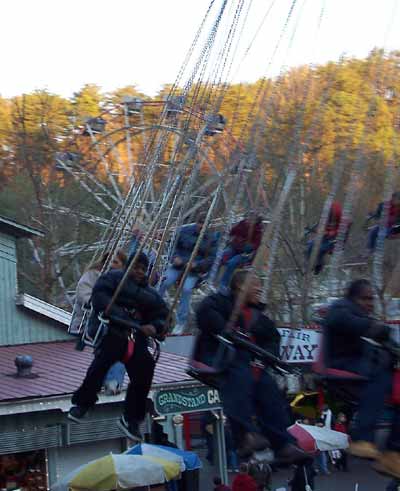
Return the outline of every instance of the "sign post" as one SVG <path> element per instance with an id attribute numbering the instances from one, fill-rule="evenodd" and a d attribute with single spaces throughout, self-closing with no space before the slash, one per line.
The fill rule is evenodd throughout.
<path id="1" fill-rule="evenodd" d="M 226 458 L 225 439 L 222 404 L 217 390 L 204 386 L 198 386 L 192 387 L 172 389 L 164 389 L 157 391 L 154 395 L 154 407 L 158 414 L 163 415 L 168 415 L 180 413 L 185 413 L 207 411 L 213 411 L 217 417 L 214 425 L 217 447 L 219 473 L 223 482 L 227 485 L 228 481 Z"/>

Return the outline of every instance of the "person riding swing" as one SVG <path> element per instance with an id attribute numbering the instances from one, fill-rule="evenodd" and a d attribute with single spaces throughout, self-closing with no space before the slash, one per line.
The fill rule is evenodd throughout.
<path id="1" fill-rule="evenodd" d="M 114 302 L 110 305 L 111 300 L 119 287 L 126 271 L 112 270 L 100 276 L 93 289 L 92 297 L 93 313 L 96 317 L 105 312 L 108 323 L 106 331 L 95 350 L 95 356 L 81 385 L 72 397 L 72 405 L 67 418 L 79 423 L 86 413 L 97 402 L 97 394 L 100 390 L 104 376 L 112 365 L 117 361 L 124 362 L 130 381 L 126 395 L 124 412 L 118 424 L 121 430 L 131 439 L 140 441 L 142 438 L 139 427 L 146 414 L 146 399 L 151 386 L 155 365 L 155 361 L 148 348 L 148 337 L 162 339 L 166 330 L 166 320 L 168 316 L 168 308 L 156 290 L 148 286 L 146 274 L 148 262 L 146 254 L 140 253 L 133 265 L 128 266 L 129 273 Z"/>
<path id="2" fill-rule="evenodd" d="M 394 418 L 386 448 L 382 453 L 376 446 L 374 440 L 374 432 L 376 424 L 383 411 L 386 401 L 393 394 L 394 362 L 399 355 L 399 346 L 390 339 L 390 328 L 373 318 L 374 294 L 371 283 L 364 278 L 351 282 L 344 298 L 336 301 L 331 305 L 323 324 L 323 340 L 325 365 L 330 369 L 344 370 L 365 377 L 358 403 L 358 410 L 351 433 L 352 439 L 348 452 L 355 456 L 375 460 L 376 469 L 400 479 L 400 408 L 395 404 L 393 408 Z"/>
<path id="3" fill-rule="evenodd" d="M 314 268 L 314 272 L 317 276 L 323 269 L 324 265 L 325 256 L 333 252 L 339 232 L 340 224 L 343 217 L 342 206 L 339 202 L 334 201 L 331 206 L 328 218 L 317 256 Z M 315 242 L 315 239 L 308 240 L 306 255 L 307 261 L 309 261 L 311 257 Z M 307 229 L 306 235 L 316 232 L 318 228 L 319 222 Z M 351 226 L 351 222 L 346 223 L 346 228 L 345 243 L 347 240 Z"/>
<path id="4" fill-rule="evenodd" d="M 307 455 L 295 445 L 295 441 L 286 429 L 290 424 L 289 411 L 285 400 L 272 376 L 262 367 L 253 365 L 253 356 L 249 351 L 236 346 L 235 355 L 231 362 L 220 376 L 218 388 L 222 399 L 224 411 L 229 420 L 239 456 L 243 458 L 249 458 L 254 451 L 263 450 L 270 444 L 276 454 L 277 461 L 284 463 L 291 463 L 307 460 Z M 238 329 L 247 333 L 254 344 L 273 353 L 279 353 L 279 344 L 280 336 L 273 322 L 262 312 L 264 305 L 259 302 L 261 283 L 257 277 L 252 278 L 244 299 L 238 321 L 232 329 L 230 325 L 230 320 L 237 301 L 246 282 L 248 271 L 239 270 L 234 273 L 231 281 L 229 293 L 223 292 L 211 294 L 202 301 L 196 312 L 197 324 L 200 331 L 196 347 L 197 357 L 210 366 L 218 350 L 218 335 Z M 257 424 L 252 420 L 255 416 L 257 420 Z"/>
<path id="5" fill-rule="evenodd" d="M 394 192 L 388 205 L 388 211 L 387 222 L 385 226 L 385 238 L 392 238 L 400 234 L 400 192 Z M 380 226 L 378 223 L 369 230 L 367 246 L 369 253 L 373 253 L 376 247 Z M 374 213 L 371 213 L 366 220 L 366 225 L 367 227 L 372 220 L 380 220 L 384 211 L 384 204 L 382 201 L 378 206 Z"/>

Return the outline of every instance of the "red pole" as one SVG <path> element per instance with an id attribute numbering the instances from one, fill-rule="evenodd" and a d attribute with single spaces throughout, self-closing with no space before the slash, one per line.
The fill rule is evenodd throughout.
<path id="1" fill-rule="evenodd" d="M 190 421 L 189 414 L 183 414 L 183 428 L 184 434 L 185 446 L 186 450 L 191 450 L 191 442 L 190 425 Z"/>

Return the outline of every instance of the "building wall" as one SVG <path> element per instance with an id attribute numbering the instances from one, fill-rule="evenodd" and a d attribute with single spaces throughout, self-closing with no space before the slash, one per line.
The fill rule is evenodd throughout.
<path id="1" fill-rule="evenodd" d="M 117 426 L 117 422 L 119 418 L 123 407 L 123 402 L 99 405 L 92 410 L 81 424 L 77 424 L 68 420 L 66 414 L 58 410 L 48 410 L 7 415 L 1 417 L 0 430 L 0 455 L 6 455 L 42 449 L 46 449 L 48 460 L 49 479 L 50 485 L 75 468 L 92 460 L 106 455 L 111 452 L 120 453 L 127 449 L 127 440 Z"/>
<path id="2" fill-rule="evenodd" d="M 5 345 L 12 345 L 39 342 L 45 342 L 70 339 L 67 333 L 61 328 L 57 327 L 56 323 L 29 312 L 20 307 L 16 306 L 15 300 L 17 292 L 17 270 L 16 239 L 10 236 L 0 232 L 0 346 Z"/>

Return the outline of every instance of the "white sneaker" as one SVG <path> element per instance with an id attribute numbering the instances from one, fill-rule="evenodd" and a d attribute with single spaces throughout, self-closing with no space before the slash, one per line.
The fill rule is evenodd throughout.
<path id="1" fill-rule="evenodd" d="M 121 392 L 121 388 L 117 380 L 108 380 L 104 385 L 105 390 L 105 394 L 110 396 L 119 394 Z"/>
<path id="2" fill-rule="evenodd" d="M 183 324 L 176 324 L 172 332 L 173 335 L 182 335 L 184 333 L 185 329 L 185 325 Z"/>

